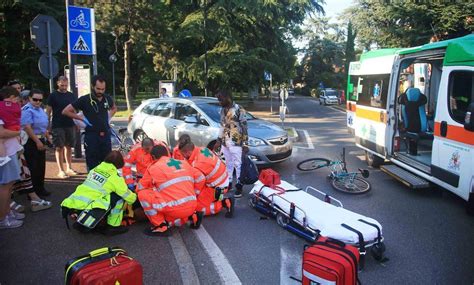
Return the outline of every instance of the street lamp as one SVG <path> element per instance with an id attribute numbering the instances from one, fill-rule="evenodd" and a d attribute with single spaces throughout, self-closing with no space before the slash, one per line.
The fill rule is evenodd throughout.
<path id="1" fill-rule="evenodd" d="M 116 61 L 117 61 L 117 57 L 114 52 L 114 54 L 113 54 L 109 56 L 109 60 L 112 64 L 112 91 L 114 103 L 116 101 L 115 86 L 115 70 L 114 66 Z"/>

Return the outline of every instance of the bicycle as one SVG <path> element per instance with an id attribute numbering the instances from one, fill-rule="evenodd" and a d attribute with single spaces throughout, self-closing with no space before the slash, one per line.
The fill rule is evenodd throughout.
<path id="1" fill-rule="evenodd" d="M 133 141 L 127 133 L 127 129 L 125 128 L 120 128 L 117 135 L 117 133 L 112 126 L 111 129 L 112 139 L 116 141 L 118 145 L 116 149 L 122 153 L 124 155 L 126 155 L 131 149 L 134 144 Z"/>
<path id="2" fill-rule="evenodd" d="M 371 184 L 363 178 L 369 178 L 369 170 L 358 168 L 359 172 L 348 172 L 345 157 L 345 149 L 344 147 L 341 156 L 341 160 L 331 160 L 324 158 L 313 158 L 301 161 L 297 164 L 297 168 L 301 171 L 311 171 L 326 167 L 331 168 L 331 173 L 327 176 L 331 181 L 331 185 L 337 190 L 345 193 L 356 194 L 360 194 L 365 193 L 371 190 Z M 358 176 L 362 174 L 362 178 Z"/>

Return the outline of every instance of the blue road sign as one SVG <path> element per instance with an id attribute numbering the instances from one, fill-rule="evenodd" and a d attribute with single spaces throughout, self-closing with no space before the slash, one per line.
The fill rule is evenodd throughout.
<path id="1" fill-rule="evenodd" d="M 68 28 L 69 50 L 70 54 L 91 55 L 96 54 L 95 35 L 95 28 L 94 9 L 84 7 L 68 6 Z"/>
<path id="2" fill-rule="evenodd" d="M 264 78 L 266 81 L 270 81 L 272 78 L 272 74 L 266 71 L 264 71 Z"/>

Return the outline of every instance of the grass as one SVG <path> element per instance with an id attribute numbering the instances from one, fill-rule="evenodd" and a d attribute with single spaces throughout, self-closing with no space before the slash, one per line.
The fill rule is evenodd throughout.
<path id="1" fill-rule="evenodd" d="M 119 117 L 124 118 L 122 117 L 128 118 L 131 113 L 129 112 L 127 111 L 129 110 L 120 110 L 116 112 L 114 116 L 115 117 Z M 132 111 L 133 113 L 133 110 Z"/>

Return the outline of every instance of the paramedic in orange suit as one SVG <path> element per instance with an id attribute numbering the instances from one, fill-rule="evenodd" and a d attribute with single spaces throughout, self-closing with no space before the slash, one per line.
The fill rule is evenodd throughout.
<path id="1" fill-rule="evenodd" d="M 183 145 L 189 142 L 191 142 L 191 139 L 189 135 L 185 134 L 184 134 L 180 136 L 177 145 L 174 147 L 173 152 L 173 158 L 180 160 L 186 160 L 181 153 L 179 149 L 179 145 Z"/>
<path id="2" fill-rule="evenodd" d="M 202 174 L 199 179 L 205 180 L 205 184 L 201 191 L 197 195 L 197 206 L 196 210 L 204 212 L 205 215 L 211 215 L 219 213 L 223 207 L 227 209 L 225 217 L 230 218 L 233 216 L 234 200 L 230 198 L 222 199 L 227 190 L 226 188 L 229 183 L 228 174 L 225 163 L 212 151 L 207 148 L 196 147 L 190 140 L 180 139 L 179 149 L 182 155 L 195 169 L 199 170 Z"/>
<path id="3" fill-rule="evenodd" d="M 191 227 L 195 228 L 199 228 L 202 218 L 202 213 L 196 213 L 195 211 L 197 204 L 195 189 L 202 187 L 202 184 L 195 184 L 195 178 L 199 175 L 186 161 L 179 161 L 169 157 L 168 149 L 161 145 L 152 147 L 151 154 L 154 160 L 145 173 L 143 177 L 139 182 L 136 190 L 141 204 L 145 213 L 153 227 L 145 229 L 145 234 L 157 236 L 162 235 L 172 226 L 181 226 L 191 221 Z"/>
<path id="4" fill-rule="evenodd" d="M 125 164 L 122 170 L 123 176 L 129 189 L 133 191 L 135 188 L 135 181 L 138 181 L 143 175 L 148 167 L 153 161 L 150 152 L 154 145 L 162 145 L 167 146 L 162 142 L 158 141 L 154 141 L 149 138 L 145 138 L 141 143 L 137 143 L 127 155 L 125 158 Z M 133 165 L 136 165 L 136 178 L 135 180 L 132 174 L 132 169 Z"/>

